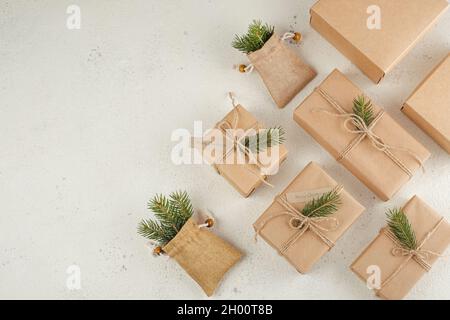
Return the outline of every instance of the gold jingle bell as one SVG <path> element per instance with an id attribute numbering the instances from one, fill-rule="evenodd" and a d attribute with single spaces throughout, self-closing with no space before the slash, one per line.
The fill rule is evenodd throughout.
<path id="1" fill-rule="evenodd" d="M 244 73 L 246 72 L 246 65 L 242 64 L 240 65 L 239 66 L 239 72 Z"/>
<path id="2" fill-rule="evenodd" d="M 299 43 L 302 39 L 302 34 L 299 32 L 295 32 L 294 35 L 293 39 L 292 37 L 293 41 L 295 41 L 297 43 Z"/>
<path id="3" fill-rule="evenodd" d="M 205 222 L 205 223 L 209 229 L 210 228 L 214 225 L 214 220 L 212 218 L 208 218 Z"/>
<path id="4" fill-rule="evenodd" d="M 163 252 L 162 248 L 159 246 L 155 247 L 153 250 L 153 254 L 156 256 L 158 256 L 162 254 Z"/>

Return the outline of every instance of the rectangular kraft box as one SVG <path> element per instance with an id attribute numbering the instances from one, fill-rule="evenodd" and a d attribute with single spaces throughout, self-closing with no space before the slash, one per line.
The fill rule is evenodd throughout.
<path id="1" fill-rule="evenodd" d="M 433 26 L 446 10 L 448 6 L 447 0 L 353 0 L 319 0 L 310 10 L 310 25 L 352 62 L 369 78 L 375 83 L 379 83 L 384 76 L 407 54 L 429 29 Z M 369 28 L 371 21 L 379 18 L 380 28 Z"/>
<path id="2" fill-rule="evenodd" d="M 263 183 L 261 179 L 266 179 L 270 176 L 262 174 L 257 166 L 253 164 L 227 163 L 220 164 L 216 164 L 216 169 L 242 196 L 247 197 L 251 195 L 255 189 Z M 237 119 L 236 129 L 243 129 L 244 131 L 256 124 L 256 127 L 260 129 L 266 128 L 265 125 L 260 122 L 249 112 L 243 107 L 243 106 L 239 105 L 229 112 L 222 120 L 232 124 Z M 272 167 L 281 166 L 282 162 L 287 158 L 288 152 L 284 145 L 278 145 L 278 154 L 270 152 L 272 148 L 268 148 L 268 157 L 275 157 L 273 161 L 271 161 Z M 213 163 L 214 159 L 209 159 L 209 162 Z M 266 171 L 270 171 L 270 168 L 265 167 Z"/>
<path id="3" fill-rule="evenodd" d="M 389 150 L 394 159 L 385 152 L 378 150 L 367 136 L 352 148 L 344 158 L 340 159 L 343 151 L 347 149 L 358 135 L 348 131 L 344 125 L 345 118 L 332 115 L 337 113 L 336 109 L 320 94 L 318 90 L 325 92 L 341 106 L 348 113 L 352 113 L 353 99 L 364 93 L 339 71 L 335 69 L 294 111 L 294 120 L 320 144 L 336 159 L 381 199 L 386 201 L 393 197 L 398 190 L 407 182 L 415 171 L 420 168 L 420 159 L 423 164 L 430 156 L 430 152 L 407 132 L 393 119 L 386 112 L 371 130 L 385 143 L 393 148 Z M 374 114 L 377 114 L 383 110 L 372 102 Z"/>
<path id="4" fill-rule="evenodd" d="M 413 259 L 406 261 L 406 257 L 401 255 L 393 255 L 392 251 L 395 245 L 393 241 L 388 237 L 382 228 L 379 234 L 368 246 L 353 263 L 350 268 L 362 281 L 367 282 L 368 277 L 373 273 L 367 271 L 370 266 L 378 266 L 380 271 L 381 288 L 375 292 L 380 298 L 396 300 L 404 298 L 408 293 L 427 271 Z M 419 243 L 437 226 L 421 249 L 431 251 L 442 255 L 450 243 L 450 224 L 444 220 L 441 222 L 442 217 L 417 196 L 415 196 L 407 202 L 403 209 L 416 235 L 417 240 Z M 433 254 L 429 254 L 427 261 L 430 265 L 434 264 L 439 257 Z M 393 278 L 383 286 L 383 282 L 390 277 Z"/>
<path id="5" fill-rule="evenodd" d="M 278 213 L 283 210 L 283 206 L 277 202 L 275 200 L 264 212 L 253 225 L 256 232 L 270 245 L 279 252 L 285 243 L 299 231 L 292 228 L 289 224 L 291 217 L 287 215 L 282 215 L 271 218 L 271 216 Z M 318 260 L 331 249 L 327 244 L 326 244 L 315 234 L 308 229 L 304 234 L 294 241 L 290 247 L 282 254 L 287 260 L 291 264 L 301 273 L 307 273 Z M 285 195 L 289 193 L 306 192 L 313 190 L 322 189 L 328 187 L 334 188 L 339 184 L 325 172 L 318 164 L 311 162 L 299 173 L 283 191 L 281 194 Z M 338 225 L 336 229 L 330 230 L 325 233 L 331 241 L 336 242 L 363 212 L 366 209 L 358 202 L 344 189 L 340 192 L 341 202 L 342 202 L 338 209 L 332 216 L 337 219 Z M 300 210 L 304 204 L 294 203 L 294 207 Z"/>
<path id="6" fill-rule="evenodd" d="M 430 136 L 445 150 L 450 154 L 450 53 L 446 58 L 436 67 L 414 91 L 404 104 L 402 110 L 405 114 Z"/>

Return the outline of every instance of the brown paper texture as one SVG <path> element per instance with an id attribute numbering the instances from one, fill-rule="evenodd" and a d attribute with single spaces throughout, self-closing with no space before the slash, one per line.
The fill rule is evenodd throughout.
<path id="1" fill-rule="evenodd" d="M 366 137 L 340 162 L 354 175 L 380 198 L 385 201 L 393 197 L 396 192 L 411 178 L 383 152 L 376 149 L 368 138 Z M 320 108 L 334 113 L 338 112 L 317 91 L 310 94 L 294 112 L 294 120 L 336 159 L 357 135 L 344 130 L 344 118 L 334 117 L 323 112 L 315 112 Z M 372 131 L 384 140 L 390 146 L 408 149 L 424 162 L 429 158 L 430 152 L 416 140 L 385 112 Z M 335 70 L 318 86 L 336 100 L 347 112 L 351 113 L 354 98 L 364 93 L 350 81 L 339 70 Z M 412 173 L 421 167 L 418 161 L 408 152 L 397 150 L 390 150 Z M 382 109 L 372 102 L 375 114 Z"/>
<path id="2" fill-rule="evenodd" d="M 333 45 L 376 84 L 404 57 L 437 21 L 447 8 L 448 4 L 446 0 L 357 0 L 319 0 L 311 9 L 311 26 Z M 367 23 L 372 17 L 372 11 L 367 12 L 371 6 L 378 6 L 380 10 L 380 29 L 370 29 Z"/>
<path id="3" fill-rule="evenodd" d="M 271 38 L 267 41 L 261 49 L 249 54 L 248 57 L 251 62 L 260 75 L 273 99 L 279 108 L 283 108 L 316 76 L 316 72 L 309 66 L 301 60 L 299 56 L 285 45 L 278 35 L 274 33 Z"/>
<path id="4" fill-rule="evenodd" d="M 391 275 L 407 257 L 393 256 L 391 251 L 395 245 L 391 239 L 381 230 L 378 236 L 369 245 L 355 261 L 351 266 L 351 270 L 357 274 L 365 283 L 369 276 L 366 269 L 370 266 L 378 266 L 381 271 L 381 283 Z M 411 259 L 399 273 L 389 282 L 377 292 L 377 295 L 386 299 L 403 299 L 426 272 L 417 262 Z M 403 208 L 415 232 L 418 242 L 422 241 L 430 230 L 432 230 L 442 217 L 418 197 L 414 196 Z M 423 249 L 443 254 L 450 243 L 450 224 L 444 221 L 424 245 Z M 430 265 L 434 264 L 438 258 L 434 255 L 430 255 L 427 261 Z"/>
<path id="5" fill-rule="evenodd" d="M 330 248 L 319 238 L 312 232 L 307 230 L 285 253 L 284 257 L 301 273 L 307 273 L 312 267 Z M 264 221 L 272 214 L 283 211 L 283 207 L 277 202 L 273 202 L 269 207 L 258 219 L 254 224 L 254 228 L 264 240 L 279 252 L 283 244 L 297 232 L 288 225 L 290 217 L 286 215 L 282 215 L 272 219 L 264 225 Z M 293 181 L 283 190 L 282 194 L 293 192 L 301 192 L 320 188 L 337 186 L 337 182 L 333 179 L 315 163 L 312 162 L 307 165 Z M 354 199 L 348 192 L 343 189 L 340 194 L 342 203 L 337 212 L 332 215 L 340 221 L 337 229 L 325 233 L 327 237 L 335 243 L 361 214 L 365 208 Z M 298 209 L 302 208 L 305 204 L 292 204 Z"/>
<path id="6" fill-rule="evenodd" d="M 404 113 L 429 135 L 450 154 L 450 53 L 425 79 L 415 90 L 405 103 L 402 109 Z"/>
<path id="7" fill-rule="evenodd" d="M 263 177 L 258 167 L 252 164 L 230 164 L 226 163 L 224 164 L 217 164 L 217 169 L 222 176 L 236 189 L 245 197 L 247 197 L 258 187 L 263 183 L 258 177 L 258 175 Z M 256 123 L 258 123 L 258 128 L 264 128 L 265 126 L 254 118 L 252 114 L 248 112 L 245 108 L 240 105 L 236 108 L 239 115 L 239 121 L 237 125 L 237 129 L 247 129 Z M 288 151 L 284 145 L 279 145 L 279 159 L 272 162 L 280 165 L 287 157 Z M 223 120 L 233 123 L 234 115 L 234 109 L 227 114 Z"/>
<path id="8" fill-rule="evenodd" d="M 226 272 L 233 266 L 234 266 L 241 257 L 241 252 L 227 242 L 204 228 L 198 228 L 198 226 L 191 217 L 178 233 L 162 250 L 172 258 L 175 259 L 180 266 L 197 282 L 208 296 L 212 295 L 218 286 Z"/>

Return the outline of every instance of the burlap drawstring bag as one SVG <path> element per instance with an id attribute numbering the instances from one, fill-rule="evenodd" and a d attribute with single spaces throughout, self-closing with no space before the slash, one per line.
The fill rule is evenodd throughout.
<path id="1" fill-rule="evenodd" d="M 163 247 L 163 251 L 176 261 L 201 287 L 208 296 L 212 295 L 218 286 L 225 274 L 242 256 L 241 252 L 233 246 L 219 237 L 204 228 L 200 228 L 191 217 L 174 238 L 167 244 Z"/>
<path id="2" fill-rule="evenodd" d="M 299 56 L 285 45 L 284 40 L 274 33 L 270 39 L 266 42 L 262 48 L 254 52 L 248 54 L 248 57 L 253 66 L 259 73 L 273 99 L 279 108 L 284 108 L 317 74 L 310 66 L 303 62 Z"/>

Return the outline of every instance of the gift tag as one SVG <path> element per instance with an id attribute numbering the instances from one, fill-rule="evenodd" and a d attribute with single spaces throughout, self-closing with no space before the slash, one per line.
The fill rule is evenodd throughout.
<path id="1" fill-rule="evenodd" d="M 333 187 L 323 187 L 325 188 L 321 188 L 310 190 L 298 192 L 290 192 L 286 193 L 286 197 L 288 202 L 291 203 L 304 203 L 313 199 L 319 197 L 325 193 L 329 192 L 333 190 Z"/>

